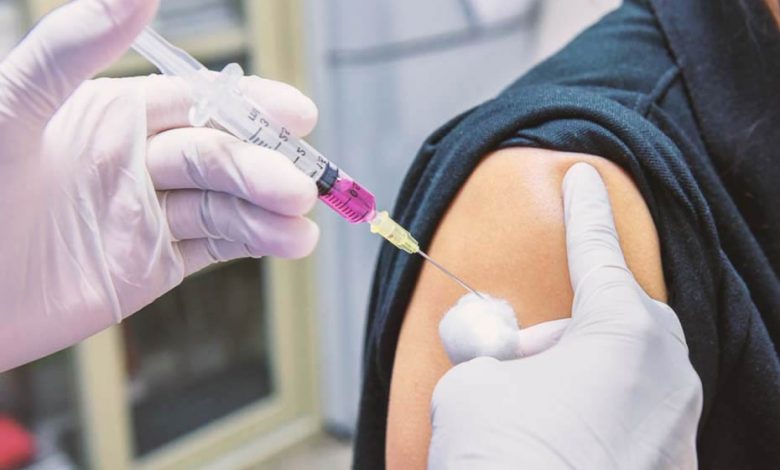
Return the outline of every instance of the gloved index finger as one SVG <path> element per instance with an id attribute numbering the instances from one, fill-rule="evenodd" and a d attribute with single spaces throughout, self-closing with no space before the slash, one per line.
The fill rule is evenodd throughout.
<path id="1" fill-rule="evenodd" d="M 587 163 L 577 163 L 568 170 L 563 181 L 564 216 L 565 220 L 569 271 L 572 287 L 576 296 L 578 290 L 582 289 L 583 282 L 591 278 L 596 283 L 600 278 L 606 282 L 614 282 L 614 276 L 593 276 L 598 270 L 613 268 L 617 276 L 624 277 L 628 280 L 634 279 L 628 268 L 620 245 L 607 190 L 597 170 Z"/>
<path id="2" fill-rule="evenodd" d="M 316 124 L 318 112 L 313 102 L 297 89 L 284 83 L 253 76 L 242 77 L 241 85 L 247 97 L 252 100 L 273 118 L 286 127 L 295 135 L 301 137 L 310 133 Z M 145 77 L 148 136 L 154 135 L 172 129 L 190 127 L 189 114 L 193 103 L 190 88 L 182 78 L 157 75 Z"/>

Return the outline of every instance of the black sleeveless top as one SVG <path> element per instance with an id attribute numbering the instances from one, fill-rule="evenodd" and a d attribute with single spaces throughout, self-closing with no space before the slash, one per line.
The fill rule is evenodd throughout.
<path id="1" fill-rule="evenodd" d="M 581 35 L 565 49 L 530 72 L 497 97 L 453 119 L 426 140 L 399 193 L 394 217 L 426 246 L 453 197 L 483 156 L 503 146 L 526 146 L 591 154 L 614 160 L 633 176 L 651 211 L 661 240 L 663 266 L 671 303 L 684 328 L 692 362 L 704 385 L 704 407 L 698 435 L 699 466 L 708 469 L 780 468 L 780 285 L 777 275 L 780 264 L 780 92 L 780 32 L 761 0 L 627 0 L 624 5 Z M 400 327 L 421 267 L 421 260 L 385 245 L 379 257 L 369 309 L 362 395 L 353 467 L 372 470 L 384 468 L 385 433 L 390 379 Z"/>

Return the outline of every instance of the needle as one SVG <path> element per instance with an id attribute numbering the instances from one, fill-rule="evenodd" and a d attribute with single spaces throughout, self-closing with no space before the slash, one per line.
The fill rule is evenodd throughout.
<path id="1" fill-rule="evenodd" d="M 452 273 L 440 264 L 434 260 L 424 252 L 420 250 L 418 252 L 422 257 L 433 265 L 456 282 L 465 289 L 478 296 L 479 298 L 484 299 L 484 297 L 478 292 Z"/>

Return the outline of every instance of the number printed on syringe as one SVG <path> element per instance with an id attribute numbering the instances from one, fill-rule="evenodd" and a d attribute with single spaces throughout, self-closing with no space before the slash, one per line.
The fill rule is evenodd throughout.
<path id="1" fill-rule="evenodd" d="M 249 142 L 265 148 L 272 148 L 270 144 L 267 143 L 262 139 L 259 136 L 263 130 L 265 128 L 270 126 L 270 124 L 265 118 L 261 117 L 260 113 L 256 108 L 252 108 L 250 112 L 249 117 L 250 121 L 256 121 L 260 118 L 258 122 L 259 126 L 253 135 L 252 135 L 246 140 Z M 281 144 L 281 142 L 279 142 L 274 150 L 277 150 Z"/>
<path id="2" fill-rule="evenodd" d="M 256 145 L 274 150 L 280 151 L 284 154 L 303 172 L 316 180 L 322 175 L 328 163 L 326 159 L 303 141 L 295 137 L 289 129 L 276 123 L 272 124 L 257 107 L 251 105 L 247 116 L 250 122 L 254 122 L 257 126 L 247 141 Z M 261 138 L 267 127 L 268 138 Z M 281 150 L 283 146 L 287 148 Z"/>

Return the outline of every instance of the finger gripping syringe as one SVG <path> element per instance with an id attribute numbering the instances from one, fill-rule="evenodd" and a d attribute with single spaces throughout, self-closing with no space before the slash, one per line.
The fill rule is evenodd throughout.
<path id="1" fill-rule="evenodd" d="M 397 247 L 411 254 L 419 253 L 468 290 L 475 292 L 459 279 L 436 263 L 420 250 L 419 244 L 410 233 L 392 219 L 386 211 L 377 211 L 374 195 L 303 140 L 295 136 L 283 125 L 277 122 L 258 105 L 244 94 L 240 82 L 244 74 L 241 67 L 234 63 L 227 66 L 219 73 L 211 72 L 189 54 L 171 44 L 150 28 L 146 28 L 135 41 L 133 48 L 165 74 L 180 77 L 191 89 L 194 104 L 189 117 L 192 126 L 202 126 L 213 123 L 244 141 L 282 153 L 300 170 L 316 182 L 320 199 L 350 223 L 368 223 L 372 232 L 380 235 Z"/>

